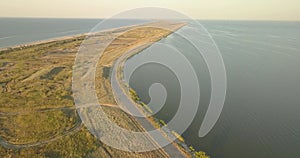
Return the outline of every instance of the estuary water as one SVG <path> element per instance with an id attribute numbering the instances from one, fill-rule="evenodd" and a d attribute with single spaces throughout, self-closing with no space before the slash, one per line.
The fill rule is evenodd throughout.
<path id="1" fill-rule="evenodd" d="M 198 150 L 202 150 L 206 152 L 211 156 L 215 158 L 279 158 L 283 157 L 294 158 L 298 158 L 300 154 L 300 57 L 300 22 L 276 22 L 254 21 L 200 21 L 212 36 L 220 50 L 222 56 L 224 60 L 227 73 L 227 92 L 225 104 L 220 118 L 215 126 L 208 135 L 202 138 L 198 138 L 198 132 L 210 101 L 211 89 L 210 77 L 208 69 L 202 57 L 198 55 L 192 50 L 181 51 L 193 66 L 198 77 L 201 92 L 198 112 L 191 125 L 183 135 L 189 145 L 193 145 Z M 167 98 L 164 107 L 154 116 L 167 122 L 172 119 L 178 108 L 180 100 L 180 85 L 175 73 L 168 68 L 159 64 L 153 63 L 149 63 L 141 66 L 136 70 L 130 78 L 130 86 L 135 89 L 145 103 L 149 103 L 151 99 L 148 91 L 152 84 L 157 83 L 161 83 L 165 87 L 167 94 Z M 125 74 L 133 63 L 143 61 L 147 56 L 144 51 L 128 60 L 125 69 Z M 173 34 L 161 41 L 161 43 L 170 43 L 184 49 L 179 37 Z M 151 53 L 158 55 L 165 52 L 153 51 Z M 155 105 L 150 105 L 152 109 L 159 108 Z M 175 62 L 180 63 L 178 59 L 174 58 Z"/>

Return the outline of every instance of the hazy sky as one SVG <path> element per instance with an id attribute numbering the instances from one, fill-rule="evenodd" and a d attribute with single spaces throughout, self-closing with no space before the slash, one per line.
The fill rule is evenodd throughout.
<path id="1" fill-rule="evenodd" d="M 71 18 L 103 18 L 108 17 L 125 10 L 140 7 L 160 7 L 172 9 L 186 14 L 194 18 L 201 19 L 215 19 L 248 20 L 300 20 L 300 0 L 0 0 L 0 17 L 48 17 Z"/>

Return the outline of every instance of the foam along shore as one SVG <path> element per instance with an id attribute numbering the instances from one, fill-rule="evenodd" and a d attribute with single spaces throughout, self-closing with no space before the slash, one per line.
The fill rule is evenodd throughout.
<path id="1" fill-rule="evenodd" d="M 144 27 L 131 26 L 106 32 L 102 32 L 91 35 L 79 35 L 70 37 L 66 37 L 55 40 L 45 41 L 3 49 L 0 52 L 0 124 L 0 141 L 5 145 L 0 147 L 0 157 L 7 157 L 11 156 L 20 157 L 47 157 L 50 155 L 65 157 L 169 157 L 169 154 L 163 149 L 140 153 L 122 151 L 109 146 L 98 140 L 83 124 L 77 112 L 74 102 L 72 88 L 72 76 L 73 66 L 76 54 L 84 40 L 88 36 L 96 38 L 104 41 L 109 37 L 118 37 L 105 50 L 103 55 L 99 61 L 96 72 L 96 89 L 100 104 L 103 109 L 109 118 L 121 127 L 127 129 L 134 131 L 144 131 L 144 129 L 136 119 L 120 109 L 114 98 L 110 81 L 109 70 L 116 59 L 129 50 L 142 44 L 150 41 L 154 42 L 172 33 L 166 30 L 156 29 L 150 26 L 161 25 L 169 25 L 175 28 L 179 23 L 170 25 L 168 22 L 155 22 L 157 23 L 143 24 Z M 191 157 L 187 152 L 185 157 Z M 185 25 L 181 23 L 180 26 Z"/>

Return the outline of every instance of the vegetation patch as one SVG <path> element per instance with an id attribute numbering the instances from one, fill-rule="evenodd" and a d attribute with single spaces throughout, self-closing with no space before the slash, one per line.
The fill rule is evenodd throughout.
<path id="1" fill-rule="evenodd" d="M 111 67 L 103 67 L 103 71 L 102 76 L 103 77 L 106 79 L 108 79 L 110 75 L 110 73 Z"/>
<path id="2" fill-rule="evenodd" d="M 136 92 L 136 91 L 131 88 L 129 89 L 129 93 L 132 99 L 133 100 L 138 103 L 140 100 L 141 102 L 141 100 Z"/>
<path id="3" fill-rule="evenodd" d="M 44 75 L 40 77 L 40 79 L 44 79 L 53 80 L 55 76 L 56 75 L 62 71 L 65 67 L 56 67 L 51 70 L 51 71 Z"/>
<path id="4" fill-rule="evenodd" d="M 162 157 L 163 150 L 152 151 L 143 153 L 124 152 L 105 145 L 102 143 L 83 126 L 77 114 L 72 95 L 72 67 L 78 50 L 85 36 L 80 36 L 69 39 L 65 39 L 7 49 L 0 52 L 0 99 L 0 143 L 11 145 L 11 150 L 0 146 L 0 157 L 42 157 L 57 157 L 70 158 L 93 157 Z M 166 35 L 170 33 L 169 31 L 152 28 L 138 28 L 123 34 L 118 44 L 112 44 L 99 61 L 99 63 L 107 66 L 96 77 L 96 84 L 100 83 L 96 90 L 101 102 L 116 105 L 110 85 L 109 76 L 110 68 L 115 60 L 125 52 L 135 47 L 137 43 L 145 43 L 149 41 L 156 41 L 162 38 L 162 35 Z M 106 112 L 110 119 L 117 123 L 120 127 L 135 131 L 142 131 L 143 129 L 135 119 L 121 110 L 115 107 L 104 107 L 104 111 Z M 100 37 L 100 41 L 109 39 L 114 33 L 107 33 Z M 131 90 L 134 101 L 140 102 L 138 95 Z M 117 37 L 127 29 L 120 31 L 114 31 Z M 28 147 L 14 148 L 14 147 L 21 144 Z M 44 142 L 44 143 L 31 146 L 30 145 L 39 142 Z"/>

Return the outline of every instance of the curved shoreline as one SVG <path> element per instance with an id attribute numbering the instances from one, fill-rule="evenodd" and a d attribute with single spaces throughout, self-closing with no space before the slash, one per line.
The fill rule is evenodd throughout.
<path id="1" fill-rule="evenodd" d="M 78 47 L 85 37 L 79 35 L 78 38 L 74 37 L 69 37 L 58 40 L 44 41 L 29 45 L 21 45 L 14 49 L 7 48 L 7 53 L 4 51 L 0 51 L 0 55 L 4 55 L 3 61 L 4 63 L 6 59 L 13 63 L 19 61 L 19 60 L 29 65 L 26 70 L 19 67 L 9 67 L 5 65 L 1 68 L 5 71 L 9 72 L 16 69 L 22 71 L 26 71 L 26 73 L 18 76 L 21 82 L 29 76 L 31 76 L 42 68 L 51 66 L 52 63 L 56 67 L 63 66 L 68 68 L 65 73 L 72 72 L 71 64 L 73 64 L 75 51 Z M 104 66 L 112 66 L 114 61 L 131 49 L 136 48 L 146 43 L 150 45 L 170 34 L 170 33 L 154 28 L 156 25 L 161 26 L 169 26 L 173 28 L 179 27 L 183 23 L 159 23 L 146 25 L 142 25 L 142 27 L 127 27 L 122 29 L 118 28 L 113 29 L 112 36 L 111 34 L 99 36 L 100 40 L 107 37 L 110 38 L 128 31 L 129 30 L 134 30 L 126 36 L 119 38 L 115 44 L 112 44 L 112 53 L 108 49 L 107 52 L 108 58 L 103 59 L 107 65 Z M 44 106 L 41 104 L 37 103 L 36 106 L 29 105 L 30 109 L 19 107 L 21 108 L 16 109 L 12 106 L 3 106 L 4 110 L 0 113 L 0 117 L 26 115 L 31 115 L 31 113 L 39 112 L 43 113 L 44 112 L 69 109 L 68 107 L 55 107 L 58 105 L 51 104 Z M 125 121 L 124 126 L 125 128 L 136 129 L 139 131 L 146 131 L 140 123 L 133 117 L 126 116 L 124 111 L 114 102 L 109 102 L 115 98 L 110 94 L 111 88 L 106 90 L 104 94 L 108 94 L 108 99 L 102 103 L 98 103 L 101 105 L 105 104 L 113 108 L 106 108 L 109 109 L 113 109 L 111 114 L 123 114 L 120 120 L 115 121 Z M 59 139 L 68 134 L 76 134 L 77 129 L 72 132 L 74 128 L 71 127 L 70 131 L 64 131 L 58 135 L 43 137 L 43 141 L 24 144 L 20 140 L 20 143 L 10 142 L 0 138 L 0 144 L 4 147 L 17 150 L 17 149 L 37 146 L 41 145 L 43 149 L 43 145 Z M 139 156 L 155 155 L 164 157 L 168 157 L 163 148 L 160 149 L 143 153 Z M 39 74 L 32 79 L 28 81 L 28 83 L 19 82 L 21 86 L 34 83 L 33 79 L 39 82 L 49 82 L 40 78 L 43 74 Z M 11 91 L 11 84 L 9 79 L 3 90 L 8 94 L 8 100 L 12 93 Z M 120 154 L 119 152 L 109 147 L 103 147 L 111 150 L 108 151 L 114 154 Z M 36 130 L 28 127 L 21 129 L 25 131 L 30 130 Z M 36 66 L 34 71 L 29 71 L 30 66 Z M 18 127 L 12 126 L 6 126 L 10 129 L 15 129 Z M 64 78 L 56 80 L 58 81 L 67 82 Z M 56 90 L 53 88 L 50 94 L 55 94 Z M 43 73 L 46 74 L 52 71 L 52 68 Z M 134 155 L 139 153 L 126 153 L 126 155 Z M 36 58 L 41 59 L 41 62 L 35 62 Z M 41 48 L 41 52 L 32 51 Z M 107 78 L 102 77 L 102 81 L 107 81 Z M 21 58 L 23 53 L 28 56 Z M 104 88 L 109 88 L 109 84 L 107 84 Z M 28 93 L 24 93 L 25 98 Z M 119 112 L 114 113 L 114 110 L 119 111 Z M 98 38 L 98 36 L 90 36 L 93 37 Z M 120 115 L 111 115 L 115 117 Z M 67 52 L 63 50 L 67 48 Z M 69 58 L 61 58 L 66 56 Z M 38 121 L 39 120 L 33 120 L 33 122 Z M 173 150 L 177 150 L 175 146 Z M 32 60 L 32 63 L 27 62 Z M 22 91 L 19 92 L 23 95 Z"/>
<path id="2" fill-rule="evenodd" d="M 129 84 L 127 82 L 126 84 L 121 76 L 125 76 L 124 75 L 123 69 L 126 61 L 133 56 L 140 53 L 144 50 L 151 46 L 153 44 L 157 42 L 157 41 L 154 42 L 145 44 L 128 51 L 118 58 L 116 62 L 114 63 L 112 72 L 111 73 L 111 83 L 114 95 L 114 98 L 119 105 L 119 98 L 126 96 L 127 101 L 127 107 L 129 104 L 131 111 L 133 107 L 134 109 L 135 107 L 134 113 L 138 112 L 140 114 L 138 115 L 143 115 L 146 121 L 140 120 L 136 118 L 141 125 L 145 127 L 145 126 L 149 128 L 149 126 L 151 126 L 155 129 L 160 131 L 163 136 L 166 140 L 170 140 L 175 135 L 171 135 L 167 133 L 164 130 L 155 128 L 154 126 L 160 123 L 154 120 L 158 120 L 158 119 L 152 116 L 147 117 L 143 109 L 133 101 L 131 97 L 126 92 L 126 87 L 128 91 L 128 88 L 130 88 L 125 86 Z M 183 147 L 183 145 L 187 147 L 186 143 L 181 142 L 181 144 L 178 139 L 175 139 L 175 141 L 170 141 L 169 145 L 162 147 L 169 155 L 171 157 L 188 157 L 193 154 L 191 153 L 190 153 L 189 149 Z M 173 30 L 173 32 L 166 36 L 168 36 L 178 30 Z M 148 131 L 150 129 L 144 129 L 144 131 Z M 123 71 L 123 75 L 121 75 L 122 73 Z M 127 113 L 131 113 L 129 112 L 127 111 Z M 181 150 L 180 148 L 179 146 L 181 146 Z M 191 155 L 187 155 L 187 153 L 189 154 Z M 122 94 L 123 96 L 119 95 Z M 182 151 L 184 150 L 185 152 Z"/>
<path id="3" fill-rule="evenodd" d="M 125 82 L 124 77 L 124 67 L 127 60 L 136 55 L 143 52 L 146 49 L 162 39 L 160 39 L 160 40 L 140 46 L 131 50 L 130 50 L 121 56 L 118 60 L 113 66 L 116 70 L 115 74 L 119 75 L 119 79 L 116 75 L 116 80 L 122 89 L 122 92 L 126 95 L 128 100 L 131 100 L 132 104 L 133 105 L 142 113 L 149 123 L 153 126 L 157 125 L 161 127 L 165 126 L 166 125 L 164 120 L 161 120 L 155 117 L 150 114 L 148 117 L 147 113 L 150 111 L 144 106 L 148 106 L 147 105 L 143 106 L 133 100 L 130 94 L 126 93 L 126 89 L 129 93 L 130 88 L 129 83 Z M 167 131 L 164 130 L 160 128 L 159 131 L 166 135 L 163 135 L 168 139 L 167 137 L 176 137 L 177 139 L 170 143 L 177 147 L 178 148 L 180 153 L 184 155 L 186 157 L 190 156 L 194 157 L 200 153 L 205 155 L 203 156 L 207 156 L 205 152 L 195 150 L 193 146 L 191 145 L 186 144 L 185 139 L 175 131 L 171 130 L 167 127 L 166 126 Z M 173 33 L 174 33 L 180 29 L 181 29 L 181 27 L 164 37 L 166 38 Z M 177 155 L 171 152 L 167 152 L 173 154 L 171 157 L 178 157 L 178 153 Z M 118 97 L 121 97 L 119 96 L 114 98 L 117 102 Z M 113 86 L 112 84 L 112 88 L 114 88 Z M 174 142 L 176 145 L 173 144 Z M 165 147 L 164 150 L 166 150 Z M 144 130 L 147 131 L 149 130 Z"/>

